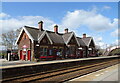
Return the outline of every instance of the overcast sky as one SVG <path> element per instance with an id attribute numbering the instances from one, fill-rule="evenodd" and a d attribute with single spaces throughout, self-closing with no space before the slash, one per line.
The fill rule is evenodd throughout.
<path id="1" fill-rule="evenodd" d="M 118 3 L 116 2 L 3 2 L 2 5 L 2 13 L 0 13 L 0 21 L 0 25 L 2 22 L 2 27 L 0 27 L 0 30 L 1 28 L 3 32 L 6 32 L 10 30 L 15 30 L 19 28 L 25 26 L 23 25 L 33 26 L 37 28 L 38 27 L 37 23 L 42 20 L 44 21 L 44 29 L 53 31 L 53 26 L 56 24 L 60 25 L 59 26 L 59 32 L 63 32 L 66 27 L 67 29 L 68 27 L 69 31 L 73 31 L 77 34 L 75 35 L 82 37 L 82 34 L 86 32 L 87 36 L 92 36 L 94 39 L 96 44 L 101 46 L 104 47 L 105 47 L 107 43 L 108 45 L 117 43 L 118 39 Z"/>

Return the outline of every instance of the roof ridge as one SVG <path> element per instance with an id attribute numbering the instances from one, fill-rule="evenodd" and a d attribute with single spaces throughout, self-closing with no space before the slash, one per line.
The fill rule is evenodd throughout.
<path id="1" fill-rule="evenodd" d="M 80 37 L 75 37 L 81 39 L 83 38 Z"/>
<path id="2" fill-rule="evenodd" d="M 93 38 L 91 37 L 84 37 L 87 38 Z"/>
<path id="3" fill-rule="evenodd" d="M 40 30 L 38 28 L 27 26 L 23 26 L 26 28 L 30 28 Z"/>

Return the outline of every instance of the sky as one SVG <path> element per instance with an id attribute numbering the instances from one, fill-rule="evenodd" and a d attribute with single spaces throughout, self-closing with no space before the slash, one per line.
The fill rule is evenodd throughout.
<path id="1" fill-rule="evenodd" d="M 100 46 L 103 48 L 105 48 L 107 43 L 108 46 L 112 44 L 117 44 L 119 40 L 118 37 L 118 31 L 120 31 L 120 29 L 118 29 L 118 2 L 2 2 L 2 11 L 0 14 L 0 24 L 2 24 L 2 27 L 0 27 L 0 30 L 2 30 L 2 32 L 7 32 L 11 30 L 15 30 L 26 25 L 31 26 L 38 28 L 38 22 L 42 20 L 44 23 L 44 29 L 53 31 L 53 28 L 56 23 L 59 27 L 59 32 L 62 33 L 63 33 L 65 28 L 68 28 L 70 32 L 71 31 L 72 31 L 76 33 L 76 36 L 82 37 L 82 34 L 85 33 L 89 36 L 93 37 L 95 44 Z"/>

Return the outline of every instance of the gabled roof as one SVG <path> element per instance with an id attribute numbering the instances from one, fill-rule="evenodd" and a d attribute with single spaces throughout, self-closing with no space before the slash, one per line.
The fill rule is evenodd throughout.
<path id="1" fill-rule="evenodd" d="M 68 32 L 68 33 L 63 34 L 63 36 L 62 36 L 64 40 L 65 43 L 68 44 L 66 43 L 70 40 L 70 36 L 71 37 L 73 33 L 72 32 Z"/>
<path id="2" fill-rule="evenodd" d="M 41 30 L 39 34 L 38 32 L 38 42 L 39 44 L 44 37 L 46 35 L 52 45 L 53 43 L 53 42 L 49 36 L 46 31 L 43 31 L 41 34 Z"/>
<path id="3" fill-rule="evenodd" d="M 79 41 L 80 46 L 86 46 L 86 45 L 82 39 L 83 38 L 77 37 L 78 43 Z"/>
<path id="4" fill-rule="evenodd" d="M 85 37 L 87 38 L 82 38 L 83 42 L 87 45 L 86 46 L 90 47 L 89 46 L 92 40 L 94 44 L 95 46 L 95 44 L 92 37 Z"/>
<path id="5" fill-rule="evenodd" d="M 27 26 L 23 27 L 26 29 L 33 38 L 33 40 L 38 41 L 39 41 L 39 43 L 46 34 L 52 45 L 53 43 L 56 44 L 54 43 L 61 44 L 65 44 L 64 40 L 63 39 L 62 34 L 57 33 L 50 31 L 45 30 L 41 31 L 39 29 Z"/>
<path id="6" fill-rule="evenodd" d="M 68 44 L 73 36 L 74 36 L 76 41 L 79 47 L 80 46 L 88 46 L 89 47 L 91 41 L 93 41 L 94 44 L 93 38 L 92 40 L 92 37 L 88 37 L 84 38 L 76 37 L 75 33 L 74 32 L 70 32 L 62 34 L 53 32 L 51 31 L 43 30 L 41 31 L 37 28 L 30 27 L 28 26 L 24 26 L 21 31 L 16 42 L 16 45 L 19 40 L 24 30 L 28 36 L 31 40 L 33 42 L 34 41 L 38 41 L 39 43 L 42 39 L 43 37 L 44 39 L 45 34 L 47 36 L 51 44 Z"/>
<path id="7" fill-rule="evenodd" d="M 17 44 L 24 30 L 25 32 L 31 40 L 32 42 L 36 39 L 35 36 L 32 35 L 35 33 L 31 33 L 35 31 L 31 30 L 28 30 L 27 27 L 28 26 L 24 26 L 20 32 L 20 33 L 17 39 L 15 44 Z M 31 29 L 33 28 L 28 28 Z"/>
<path id="8" fill-rule="evenodd" d="M 27 26 L 24 26 L 25 28 L 33 38 L 33 39 L 37 41 L 38 39 L 38 33 L 40 35 L 45 31 L 39 31 L 39 29 Z"/>
<path id="9" fill-rule="evenodd" d="M 63 36 L 62 36 L 64 40 L 65 44 L 68 44 L 73 36 L 74 36 L 76 41 L 78 45 L 79 46 L 80 46 L 75 34 L 73 33 L 75 32 L 70 32 L 63 34 Z"/>
<path id="10" fill-rule="evenodd" d="M 53 42 L 55 45 L 55 43 L 60 44 L 65 44 L 64 40 L 63 39 L 62 34 L 57 33 L 49 31 L 46 31 L 50 38 Z"/>

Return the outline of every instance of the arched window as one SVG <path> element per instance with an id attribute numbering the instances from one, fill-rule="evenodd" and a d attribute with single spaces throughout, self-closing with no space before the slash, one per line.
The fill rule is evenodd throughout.
<path id="1" fill-rule="evenodd" d="M 24 40 L 26 40 L 26 34 L 24 37 Z"/>

